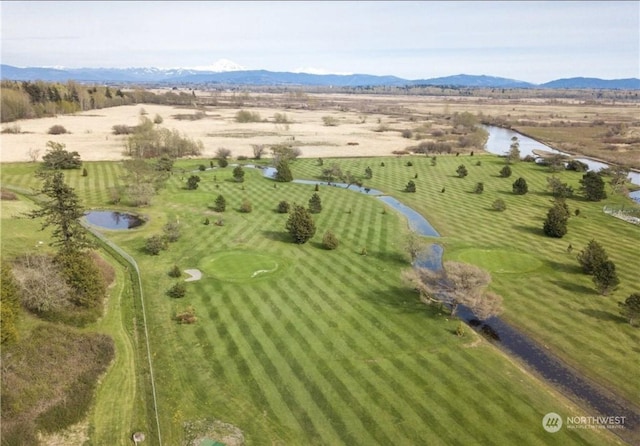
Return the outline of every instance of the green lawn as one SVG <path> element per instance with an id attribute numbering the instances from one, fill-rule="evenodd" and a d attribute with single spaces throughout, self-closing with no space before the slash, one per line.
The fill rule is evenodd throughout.
<path id="1" fill-rule="evenodd" d="M 198 191 L 184 190 L 187 175 L 174 174 L 152 206 L 142 209 L 150 223 L 133 231 L 109 232 L 109 237 L 137 259 L 142 274 L 163 444 L 181 444 L 185 422 L 207 418 L 224 420 L 241 428 L 249 444 L 567 444 L 612 444 L 612 437 L 596 430 L 565 430 L 550 435 L 540 426 L 543 415 L 551 410 L 567 416 L 584 413 L 522 370 L 501 352 L 469 331 L 463 339 L 454 335 L 458 323 L 430 307 L 425 307 L 399 277 L 410 262 L 402 247 L 408 224 L 374 197 L 324 186 L 319 189 L 324 211 L 315 217 L 318 233 L 307 245 L 292 245 L 284 229 L 286 217 L 274 210 L 281 199 L 306 205 L 314 186 L 274 183 L 248 168 L 244 185 L 230 182 L 232 167 L 203 174 Z M 496 177 L 502 161 L 492 156 L 465 157 L 470 174 L 465 180 L 454 176 L 463 159 L 441 156 L 435 168 L 428 158 L 412 157 L 413 167 L 405 167 L 406 158 L 336 160 L 343 169 L 360 175 L 369 164 L 374 176 L 366 185 L 391 193 L 426 216 L 442 236 L 446 258 L 462 258 L 493 270 L 492 288 L 505 297 L 505 317 L 593 376 L 638 401 L 638 384 L 627 379 L 637 366 L 630 355 L 640 335 L 616 317 L 616 303 L 635 290 L 634 255 L 640 229 L 600 213 L 602 203 L 570 201 L 570 208 L 581 207 L 581 216 L 570 220 L 568 236 L 561 240 L 547 239 L 540 228 L 550 202 L 544 190 L 546 172 L 535 165 L 516 165 L 511 180 Z M 595 236 L 617 264 L 622 282 L 620 290 L 605 298 L 595 295 L 589 279 L 578 272 L 575 254 L 565 252 L 570 242 L 577 251 Z M 67 176 L 88 207 L 107 207 L 107 188 L 119 181 L 118 163 L 87 163 L 88 178 L 75 171 Z M 98 395 L 97 407 L 91 420 L 97 433 L 128 426 L 107 412 L 114 399 L 103 389 L 136 386 L 122 371 L 131 365 L 125 342 L 117 351 L 121 361 Z M 182 237 L 157 257 L 143 253 L 145 238 L 157 233 L 170 218 L 180 221 Z M 201 281 L 187 283 L 187 297 L 172 300 L 164 293 L 177 281 L 167 274 L 175 263 L 182 269 L 200 268 L 204 275 Z M 3 184 L 38 188 L 26 165 L 3 165 Z M 298 160 L 291 166 L 295 177 L 312 179 L 321 174 L 315 160 Z M 178 325 L 172 317 L 190 305 L 199 319 L 195 325 Z M 335 252 L 321 249 L 322 233 L 330 229 L 342 243 Z M 531 192 L 522 198 L 511 195 L 511 182 L 525 175 Z M 210 209 L 218 193 L 225 195 L 228 210 L 220 216 Z M 132 415 L 143 402 L 139 393 L 122 402 Z M 502 197 L 509 207 L 503 214 L 488 210 L 495 197 Z M 236 211 L 243 199 L 252 201 L 254 212 L 245 215 Z M 415 195 L 401 192 L 410 178 L 418 184 Z M 224 226 L 202 224 L 205 218 L 224 218 Z M 471 193 L 477 181 L 485 182 L 485 194 Z M 562 173 L 567 182 L 577 183 L 578 174 Z M 181 167 L 197 169 L 198 160 L 181 163 Z M 120 311 L 126 328 L 132 310 Z M 517 262 L 508 262 L 509 252 L 518 253 Z M 114 320 L 109 330 L 122 331 Z M 266 271 L 246 280 L 245 275 Z M 135 313 L 138 329 L 142 317 Z M 138 427 L 137 419 L 127 425 Z"/>

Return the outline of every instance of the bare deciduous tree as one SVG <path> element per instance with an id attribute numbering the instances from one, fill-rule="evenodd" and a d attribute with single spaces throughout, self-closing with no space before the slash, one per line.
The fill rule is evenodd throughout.
<path id="1" fill-rule="evenodd" d="M 257 160 L 261 159 L 262 155 L 266 152 L 266 148 L 264 144 L 252 144 L 253 154 L 255 159 Z"/>
<path id="2" fill-rule="evenodd" d="M 223 147 L 221 147 L 216 150 L 216 154 L 215 158 L 219 159 L 223 159 L 225 160 L 231 156 L 231 150 Z"/>
<path id="3" fill-rule="evenodd" d="M 459 305 L 463 305 L 471 309 L 478 318 L 485 319 L 501 312 L 501 297 L 491 292 L 486 292 L 486 288 L 491 280 L 489 273 L 473 265 L 458 262 L 448 261 L 444 263 L 444 269 L 436 271 L 427 268 L 417 267 L 403 273 L 403 278 L 420 293 L 421 300 L 426 303 L 443 303 L 451 307 L 451 316 L 455 315 Z"/>
<path id="4" fill-rule="evenodd" d="M 18 284 L 23 305 L 30 310 L 38 313 L 59 310 L 71 305 L 68 297 L 72 295 L 72 290 L 66 283 L 60 270 L 51 256 L 40 254 L 28 254 L 19 258 L 14 267 L 14 275 Z"/>
<path id="5" fill-rule="evenodd" d="M 27 152 L 27 156 L 28 156 L 31 162 L 37 162 L 40 156 L 41 150 L 36 148 L 29 148 Z"/>

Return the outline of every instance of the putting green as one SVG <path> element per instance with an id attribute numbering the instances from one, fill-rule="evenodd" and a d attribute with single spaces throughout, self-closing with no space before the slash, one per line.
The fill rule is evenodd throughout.
<path id="1" fill-rule="evenodd" d="M 502 273 L 506 274 L 523 273 L 534 271 L 542 266 L 542 262 L 532 255 L 525 253 L 513 251 L 496 249 L 482 249 L 473 248 L 464 250 L 458 252 L 455 256 L 458 261 L 473 264 L 478 266 L 493 273 Z"/>
<path id="2" fill-rule="evenodd" d="M 221 252 L 202 259 L 199 264 L 200 269 L 205 273 L 220 280 L 237 281 L 257 280 L 273 276 L 274 273 L 283 269 L 284 263 L 281 259 L 270 255 L 251 251 L 239 250 L 235 251 Z"/>

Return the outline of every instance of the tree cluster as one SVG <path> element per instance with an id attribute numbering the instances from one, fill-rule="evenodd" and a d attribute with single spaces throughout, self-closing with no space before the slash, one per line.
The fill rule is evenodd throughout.
<path id="1" fill-rule="evenodd" d="M 616 272 L 615 264 L 609 260 L 608 255 L 603 247 L 595 240 L 591 240 L 583 250 L 578 254 L 577 259 L 581 266 L 585 274 L 592 275 L 594 284 L 599 293 L 605 295 L 614 290 L 620 282 Z"/>

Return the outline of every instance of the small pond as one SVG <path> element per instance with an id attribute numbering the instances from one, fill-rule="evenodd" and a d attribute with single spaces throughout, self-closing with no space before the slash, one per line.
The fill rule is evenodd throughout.
<path id="1" fill-rule="evenodd" d="M 140 226 L 146 221 L 140 217 L 140 216 L 124 212 L 110 211 L 90 211 L 85 214 L 86 221 L 92 225 L 107 229 L 120 230 L 132 229 Z"/>

